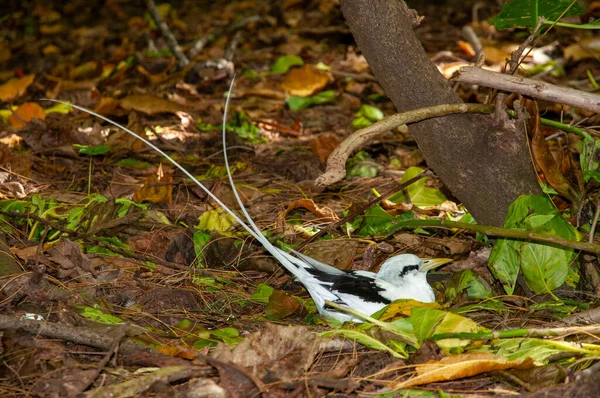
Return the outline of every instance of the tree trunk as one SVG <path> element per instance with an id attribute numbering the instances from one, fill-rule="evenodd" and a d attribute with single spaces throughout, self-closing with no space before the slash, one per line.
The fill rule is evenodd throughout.
<path id="1" fill-rule="evenodd" d="M 493 115 L 476 115 L 463 114 L 442 117 L 411 124 L 409 128 L 428 164 L 452 192 L 467 208 L 479 223 L 502 226 L 509 204 L 522 194 L 541 193 L 531 162 L 522 121 L 495 120 Z M 415 13 L 400 0 L 341 0 L 342 11 L 360 49 L 385 92 L 400 112 L 440 104 L 462 102 L 429 59 L 413 31 Z"/>

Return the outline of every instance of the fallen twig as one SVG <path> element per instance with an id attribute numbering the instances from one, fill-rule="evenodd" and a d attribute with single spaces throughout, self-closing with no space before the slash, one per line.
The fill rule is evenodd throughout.
<path id="1" fill-rule="evenodd" d="M 171 51 L 175 57 L 179 68 L 183 68 L 187 66 L 190 62 L 183 52 L 176 39 L 170 30 L 168 26 L 158 11 L 154 2 L 154 0 L 146 0 L 147 7 L 154 21 L 161 31 L 162 34 L 165 38 L 168 46 Z"/>
<path id="2" fill-rule="evenodd" d="M 51 338 L 64 340 L 104 350 L 110 350 L 114 343 L 114 338 L 94 329 L 83 327 L 75 327 L 53 322 L 24 319 L 0 314 L 0 330 L 21 330 L 36 335 L 40 335 Z M 135 343 L 131 341 L 124 341 L 120 347 L 120 351 L 126 354 L 144 352 L 152 352 L 153 349 Z M 134 332 L 142 328 L 135 327 Z"/>

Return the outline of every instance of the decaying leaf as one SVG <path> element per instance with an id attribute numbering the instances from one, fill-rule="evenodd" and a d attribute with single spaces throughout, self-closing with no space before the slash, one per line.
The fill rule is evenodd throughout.
<path id="1" fill-rule="evenodd" d="M 148 177 L 144 183 L 145 184 L 135 192 L 133 196 L 133 200 L 139 203 L 146 201 L 154 203 L 165 203 L 170 204 L 172 199 L 172 175 L 169 173 L 165 173 L 161 163 L 156 173 Z"/>
<path id="2" fill-rule="evenodd" d="M 271 324 L 266 324 L 265 328 L 246 337 L 244 341 L 232 349 L 225 344 L 218 344 L 211 356 L 223 361 L 231 362 L 244 367 L 252 368 L 256 375 L 264 381 L 289 380 L 301 376 L 311 365 L 319 349 L 319 344 L 328 340 L 318 338 L 305 327 L 298 326 L 290 327 Z"/>
<path id="3" fill-rule="evenodd" d="M 486 353 L 469 353 L 442 358 L 440 361 L 432 361 L 416 367 L 417 375 L 403 382 L 396 383 L 389 387 L 388 392 L 419 385 L 442 381 L 454 380 L 471 376 L 491 371 L 515 368 L 520 369 L 526 369 L 533 366 L 533 361 L 529 358 L 517 360 L 509 360 L 504 357 Z"/>
<path id="4" fill-rule="evenodd" d="M 130 110 L 132 109 L 149 115 L 153 115 L 163 113 L 171 113 L 175 114 L 184 110 L 181 106 L 173 102 L 151 95 L 131 95 L 122 99 L 120 103 L 121 107 L 126 110 Z"/>

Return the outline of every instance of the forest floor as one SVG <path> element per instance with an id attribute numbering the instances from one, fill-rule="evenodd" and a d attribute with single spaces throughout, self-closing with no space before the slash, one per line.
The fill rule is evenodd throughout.
<path id="1" fill-rule="evenodd" d="M 535 354 L 497 357 L 485 342 L 466 344 L 427 340 L 411 345 L 370 324 L 339 329 L 318 314 L 307 292 L 197 186 L 153 150 L 108 123 L 72 108 L 40 99 L 57 99 L 91 109 L 144 136 L 170 155 L 232 209 L 239 209 L 225 172 L 221 140 L 224 105 L 234 71 L 238 75 L 232 92 L 227 129 L 228 155 L 236 185 L 252 218 L 271 241 L 287 247 L 303 246 L 312 235 L 358 209 L 363 212 L 303 247 L 304 254 L 343 270 L 374 270 L 392 254 L 413 253 L 426 258 L 449 257 L 456 261 L 430 276 L 441 314 L 458 314 L 475 331 L 558 327 L 557 320 L 595 306 L 598 285 L 584 277 L 576 289 L 565 287 L 535 298 L 522 280 L 509 296 L 487 268 L 490 240 L 472 232 L 451 229 L 393 228 L 392 217 L 448 218 L 470 222 L 468 213 L 436 177 L 429 177 L 413 189 L 391 198 L 368 208 L 364 205 L 425 169 L 426 162 L 409 132 L 399 127 L 367 143 L 347 164 L 347 179 L 326 188 L 314 185 L 334 147 L 352 132 L 396 112 L 356 45 L 336 0 L 267 2 L 257 1 L 174 1 L 157 7 L 191 63 L 180 68 L 143 2 L 119 0 L 10 2 L 0 25 L 0 92 L 3 102 L 0 135 L 0 201 L 2 282 L 0 396 L 93 396 L 351 396 L 385 394 L 403 396 L 511 396 L 541 393 L 575 396 L 575 373 L 593 363 L 600 351 L 582 337 L 559 348 L 520 339 L 519 344 Z M 485 45 L 487 68 L 498 70 L 527 36 L 526 31 L 497 31 L 485 22 L 501 10 L 496 4 L 473 11 L 474 2 L 450 1 L 418 8 L 425 17 L 416 32 L 429 56 L 446 78 L 475 60 L 461 33 L 464 26 L 471 26 Z M 556 29 L 544 37 L 525 64 L 532 68 L 569 53 L 561 74 L 547 74 L 552 83 L 579 87 L 599 72 L 598 60 L 577 52 L 573 46 L 593 36 L 587 32 Z M 433 360 L 442 369 L 454 354 L 462 355 L 451 376 L 429 376 L 417 366 Z M 486 103 L 488 92 L 465 84 L 453 87 L 465 102 Z M 543 117 L 561 120 L 563 109 L 555 104 L 539 103 Z M 566 363 L 553 360 L 579 349 Z M 586 394 L 596 387 L 581 382 L 578 388 Z M 392 315 L 411 313 L 401 305 Z M 578 120 L 585 116 L 572 110 L 568 116 Z M 573 149 L 565 143 L 556 153 Z M 202 48 L 190 57 L 194 45 Z"/>

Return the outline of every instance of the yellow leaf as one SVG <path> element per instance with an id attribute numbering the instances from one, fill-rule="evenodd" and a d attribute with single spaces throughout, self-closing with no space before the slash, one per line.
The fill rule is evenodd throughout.
<path id="1" fill-rule="evenodd" d="M 331 73 L 316 68 L 310 65 L 305 65 L 299 68 L 294 68 L 289 71 L 281 85 L 291 95 L 302 97 L 308 97 L 324 89 L 331 79 Z"/>
<path id="2" fill-rule="evenodd" d="M 438 309 L 442 307 L 437 303 L 425 303 L 410 299 L 401 299 L 395 301 L 389 305 L 383 314 L 379 319 L 381 321 L 388 321 L 391 319 L 396 318 L 400 315 L 405 316 L 410 316 L 413 307 L 420 307 Z"/>
<path id="3" fill-rule="evenodd" d="M 443 358 L 438 361 L 431 361 L 416 367 L 417 375 L 405 381 L 393 384 L 390 388 L 391 391 L 442 381 L 447 381 L 459 379 L 472 376 L 483 373 L 498 370 L 504 370 L 513 368 L 526 369 L 533 366 L 533 362 L 530 357 L 522 360 L 509 360 L 501 356 L 497 356 L 490 353 L 468 353 Z"/>
<path id="4" fill-rule="evenodd" d="M 36 118 L 41 120 L 45 120 L 46 115 L 44 109 L 39 105 L 37 103 L 27 102 L 18 107 L 14 115 L 9 116 L 8 122 L 12 127 L 21 128 L 25 126 L 31 119 Z"/>
<path id="5" fill-rule="evenodd" d="M 9 102 L 24 94 L 29 86 L 34 81 L 35 75 L 31 74 L 18 79 L 13 79 L 6 83 L 0 86 L 0 101 Z"/>

